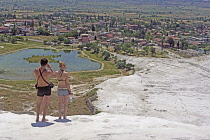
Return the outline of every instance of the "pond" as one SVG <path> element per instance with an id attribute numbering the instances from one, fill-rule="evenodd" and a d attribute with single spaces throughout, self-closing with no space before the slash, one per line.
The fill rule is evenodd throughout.
<path id="1" fill-rule="evenodd" d="M 59 55 L 58 57 L 52 58 L 56 61 L 61 61 L 66 63 L 67 65 L 67 71 L 72 71 L 93 70 L 97 70 L 100 68 L 100 64 L 92 61 L 91 60 L 78 57 L 78 51 L 65 51 L 55 52 L 54 50 L 44 49 L 25 49 L 27 50 L 22 50 L 15 53 L 0 56 L 0 79 L 15 80 L 31 80 L 35 79 L 33 75 L 33 71 L 34 69 L 39 67 L 41 65 L 38 63 L 30 63 L 26 60 L 23 59 L 26 58 L 34 56 L 32 55 L 39 56 L 43 56 L 55 55 Z M 58 63 L 53 63 L 49 62 L 53 68 L 54 70 L 58 70 Z"/>

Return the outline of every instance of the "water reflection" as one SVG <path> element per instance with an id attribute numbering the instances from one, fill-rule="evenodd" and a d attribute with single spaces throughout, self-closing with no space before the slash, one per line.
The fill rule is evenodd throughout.
<path id="1" fill-rule="evenodd" d="M 64 53 L 70 53 L 72 51 L 70 50 L 64 50 Z"/>

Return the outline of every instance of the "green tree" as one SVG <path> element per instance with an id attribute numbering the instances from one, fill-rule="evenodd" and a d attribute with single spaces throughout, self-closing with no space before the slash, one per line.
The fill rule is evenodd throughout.
<path id="1" fill-rule="evenodd" d="M 85 46 L 87 51 L 90 51 L 91 49 L 92 43 L 86 43 Z"/>
<path id="2" fill-rule="evenodd" d="M 128 48 L 126 51 L 126 53 L 131 55 L 132 53 L 133 55 L 134 51 L 132 48 Z"/>
<path id="3" fill-rule="evenodd" d="M 14 13 L 13 18 L 16 19 L 16 15 Z"/>
<path id="4" fill-rule="evenodd" d="M 39 26 L 42 26 L 42 22 L 43 21 L 39 20 Z"/>
<path id="5" fill-rule="evenodd" d="M 44 45 L 47 45 L 47 42 L 49 41 L 45 40 L 43 42 Z"/>
<path id="6" fill-rule="evenodd" d="M 148 33 L 145 37 L 145 39 L 149 41 L 153 39 L 154 38 L 153 35 L 149 34 Z"/>
<path id="7" fill-rule="evenodd" d="M 27 22 L 25 20 L 24 22 L 24 26 L 27 26 Z"/>
<path id="8" fill-rule="evenodd" d="M 45 30 L 41 27 L 40 26 L 37 30 L 38 34 L 41 35 L 46 35 L 46 36 L 50 35 L 50 32 L 47 30 Z"/>
<path id="9" fill-rule="evenodd" d="M 34 20 L 32 20 L 31 24 L 30 22 L 30 27 L 34 27 Z"/>
<path id="10" fill-rule="evenodd" d="M 182 40 L 181 43 L 181 49 L 184 50 L 188 48 L 189 46 L 189 42 L 185 40 Z"/>
<path id="11" fill-rule="evenodd" d="M 10 40 L 12 44 L 16 43 L 17 41 L 16 37 L 11 37 L 11 40 Z"/>
<path id="12" fill-rule="evenodd" d="M 178 50 L 180 47 L 180 42 L 178 40 L 177 44 Z"/>
<path id="13" fill-rule="evenodd" d="M 165 41 L 165 36 L 162 36 L 161 45 L 161 50 L 163 51 L 164 46 L 163 45 Z"/>
<path id="14" fill-rule="evenodd" d="M 78 46 L 79 50 L 83 50 L 84 46 L 85 45 L 80 45 Z"/>
<path id="15" fill-rule="evenodd" d="M 92 31 L 96 31 L 94 24 L 92 24 L 91 27 Z"/>
<path id="16" fill-rule="evenodd" d="M 52 39 L 52 42 L 57 43 L 59 41 L 56 39 Z"/>
<path id="17" fill-rule="evenodd" d="M 144 51 L 140 51 L 139 53 L 140 55 L 145 56 L 146 54 L 146 52 Z"/>
<path id="18" fill-rule="evenodd" d="M 133 46 L 135 42 L 135 40 L 134 39 L 131 40 L 132 44 Z"/>
<path id="19" fill-rule="evenodd" d="M 126 47 L 131 48 L 132 46 L 132 44 L 126 44 L 125 43 Z"/>
<path id="20" fill-rule="evenodd" d="M 121 48 L 123 52 L 124 51 L 126 53 L 129 47 L 125 44 L 121 44 Z"/>
<path id="21" fill-rule="evenodd" d="M 17 28 L 15 27 L 13 27 L 11 31 L 12 33 L 12 35 L 16 35 L 17 33 Z"/>
<path id="22" fill-rule="evenodd" d="M 210 51 L 210 46 L 208 46 L 204 48 L 204 53 L 206 54 L 207 51 Z"/>
<path id="23" fill-rule="evenodd" d="M 109 45 L 105 44 L 105 46 L 107 49 L 108 50 Z"/>
<path id="24" fill-rule="evenodd" d="M 114 52 L 117 52 L 121 50 L 121 49 L 120 45 L 116 45 L 115 47 L 114 45 Z"/>
<path id="25" fill-rule="evenodd" d="M 150 50 L 149 46 L 147 46 L 142 49 L 145 51 L 146 55 L 150 54 L 149 53 L 149 49 Z"/>
<path id="26" fill-rule="evenodd" d="M 68 39 L 64 39 L 64 44 L 70 44 L 72 42 Z"/>
<path id="27" fill-rule="evenodd" d="M 24 38 L 21 36 L 15 36 L 16 39 L 22 41 L 24 41 Z"/>
<path id="28" fill-rule="evenodd" d="M 119 69 L 124 69 L 126 66 L 126 60 L 118 60 L 116 63 L 116 67 Z"/>
<path id="29" fill-rule="evenodd" d="M 58 38 L 59 41 L 64 41 L 64 36 L 63 35 L 59 35 Z"/>
<path id="30" fill-rule="evenodd" d="M 94 48 L 94 52 L 92 52 L 98 54 L 100 51 L 100 47 L 99 46 L 95 46 Z"/>
<path id="31" fill-rule="evenodd" d="M 102 56 L 103 57 L 105 58 L 103 59 L 107 61 L 110 60 L 111 54 L 107 51 L 103 51 Z"/>
<path id="32" fill-rule="evenodd" d="M 61 41 L 58 41 L 57 44 L 60 45 L 61 43 Z"/>
<path id="33" fill-rule="evenodd" d="M 92 43 L 91 45 L 91 49 L 95 50 L 94 51 L 93 53 L 98 54 L 100 52 L 100 48 L 96 43 Z"/>
<path id="34" fill-rule="evenodd" d="M 0 36 L 0 41 L 3 42 L 5 41 L 3 36 Z"/>
<path id="35" fill-rule="evenodd" d="M 126 70 L 128 71 L 134 69 L 134 65 L 130 63 L 129 63 L 125 65 Z"/>
<path id="36" fill-rule="evenodd" d="M 79 36 L 77 31 L 72 31 L 68 33 L 65 33 L 64 36 L 66 37 L 73 37 L 77 38 Z M 81 34 L 81 31 L 80 32 Z"/>
<path id="37" fill-rule="evenodd" d="M 150 50 L 153 57 L 156 52 L 156 49 L 154 47 L 150 47 Z"/>
<path id="38" fill-rule="evenodd" d="M 174 47 L 175 42 L 174 42 L 173 38 L 169 38 L 168 41 L 168 42 L 170 45 L 170 47 Z"/>

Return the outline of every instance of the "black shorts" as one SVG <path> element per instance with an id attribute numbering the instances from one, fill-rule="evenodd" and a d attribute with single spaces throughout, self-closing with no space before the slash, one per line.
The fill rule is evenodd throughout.
<path id="1" fill-rule="evenodd" d="M 47 87 L 38 87 L 37 96 L 43 96 L 41 97 L 46 96 L 50 96 L 51 94 L 51 90 L 50 86 L 45 86 Z"/>

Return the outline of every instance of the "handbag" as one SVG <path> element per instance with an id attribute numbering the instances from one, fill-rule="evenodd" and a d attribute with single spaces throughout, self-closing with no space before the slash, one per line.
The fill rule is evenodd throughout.
<path id="1" fill-rule="evenodd" d="M 37 83 L 35 86 L 36 89 L 38 89 Z"/>
<path id="2" fill-rule="evenodd" d="M 49 84 L 50 88 L 53 88 L 54 86 L 54 85 L 51 81 Z"/>

